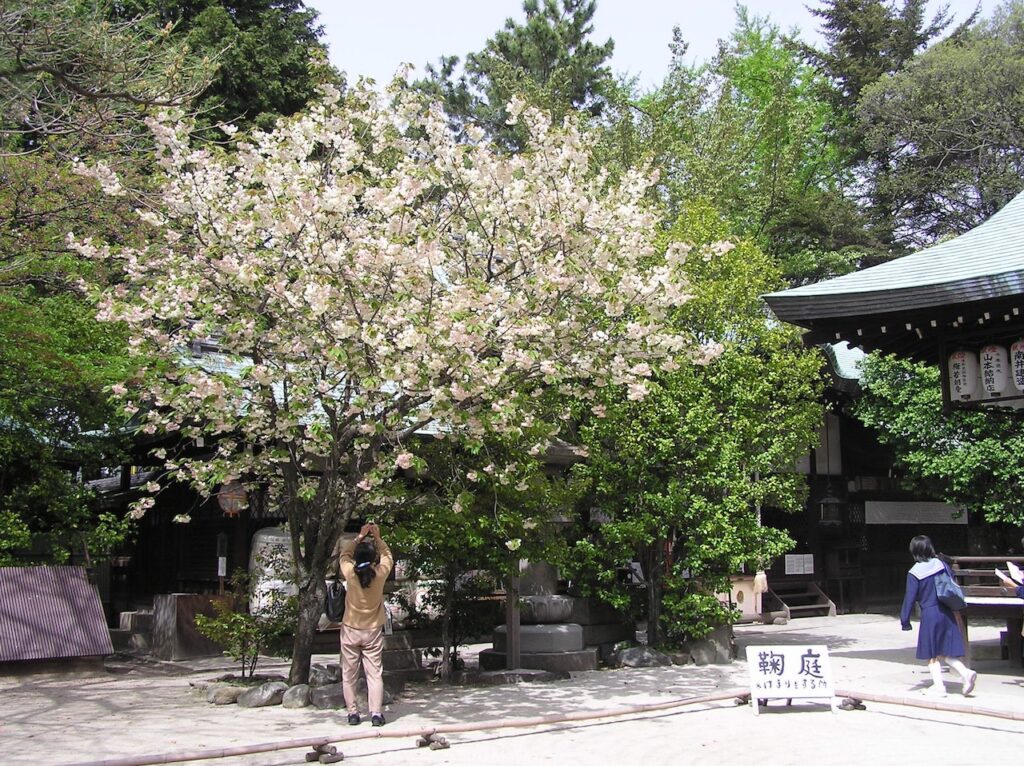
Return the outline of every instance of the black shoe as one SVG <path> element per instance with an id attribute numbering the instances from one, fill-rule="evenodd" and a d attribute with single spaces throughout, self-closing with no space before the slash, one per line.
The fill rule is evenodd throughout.
<path id="1" fill-rule="evenodd" d="M 359 713 L 348 713 L 348 725 L 359 725 L 361 721 Z"/>
<path id="2" fill-rule="evenodd" d="M 371 717 L 372 726 L 377 727 L 383 726 L 386 722 L 382 714 L 373 714 Z"/>

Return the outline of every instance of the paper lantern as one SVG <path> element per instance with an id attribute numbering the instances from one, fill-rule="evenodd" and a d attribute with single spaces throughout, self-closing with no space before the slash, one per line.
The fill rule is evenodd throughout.
<path id="1" fill-rule="evenodd" d="M 983 388 L 988 394 L 998 395 L 1007 389 L 1009 364 L 1007 351 L 1005 347 L 997 344 L 989 344 L 982 348 L 979 355 L 979 363 Z"/>
<path id="2" fill-rule="evenodd" d="M 217 495 L 218 503 L 225 516 L 233 517 L 239 515 L 242 511 L 248 507 L 248 494 L 244 485 L 236 481 L 231 481 L 222 485 Z"/>
<path id="3" fill-rule="evenodd" d="M 975 392 L 977 384 L 979 371 L 977 358 L 973 352 L 966 350 L 958 350 L 951 354 L 948 361 L 948 367 L 951 397 L 968 400 Z"/>
<path id="4" fill-rule="evenodd" d="M 1018 392 L 1024 392 L 1024 339 L 1020 339 L 1010 346 L 1010 361 L 1013 383 Z"/>

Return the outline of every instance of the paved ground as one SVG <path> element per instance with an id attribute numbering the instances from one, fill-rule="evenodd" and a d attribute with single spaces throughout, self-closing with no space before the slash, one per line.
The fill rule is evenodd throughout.
<path id="1" fill-rule="evenodd" d="M 947 703 L 958 708 L 953 712 L 867 701 L 865 710 L 832 712 L 820 702 L 773 703 L 758 716 L 732 700 L 577 722 L 448 734 L 451 749 L 434 751 L 416 747 L 413 734 L 381 739 L 375 734 L 398 734 L 437 725 L 614 709 L 737 690 L 746 686 L 746 664 L 581 672 L 564 682 L 483 687 L 443 688 L 431 683 L 414 685 L 388 710 L 388 727 L 347 727 L 342 712 L 307 709 L 217 707 L 205 703 L 188 681 L 206 680 L 231 667 L 220 661 L 142 665 L 127 673 L 49 674 L 0 678 L 0 764 L 68 764 L 130 756 L 202 751 L 319 736 L 372 736 L 338 744 L 348 763 L 438 766 L 528 764 L 720 764 L 740 761 L 773 764 L 911 764 L 923 759 L 970 763 L 1017 760 L 1024 740 L 1024 674 L 998 659 L 978 659 L 979 682 L 972 698 L 961 697 L 958 679 L 949 676 Z M 876 614 L 795 620 L 786 626 L 738 625 L 736 635 L 741 654 L 748 645 L 790 643 L 828 645 L 837 687 L 914 702 L 924 700 L 917 690 L 929 682 L 926 669 L 912 657 L 916 632 L 902 633 L 895 618 Z M 191 763 L 273 766 L 304 763 L 305 747 Z M 972 628 L 972 639 L 995 654 L 1000 627 L 993 623 Z M 1021 718 L 1016 720 L 969 712 L 984 709 Z M 259 670 L 282 669 L 286 666 L 268 659 Z"/>

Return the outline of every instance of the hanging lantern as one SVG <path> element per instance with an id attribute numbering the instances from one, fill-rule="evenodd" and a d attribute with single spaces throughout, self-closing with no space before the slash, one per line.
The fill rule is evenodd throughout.
<path id="1" fill-rule="evenodd" d="M 225 516 L 231 517 L 238 516 L 244 509 L 248 507 L 248 496 L 244 485 L 236 481 L 231 481 L 222 485 L 217 495 L 218 503 Z"/>
<path id="2" fill-rule="evenodd" d="M 1005 390 L 1008 384 L 1008 373 L 1009 365 L 1007 351 L 1005 347 L 995 344 L 990 344 L 983 347 L 980 352 L 979 359 L 983 388 L 989 394 L 998 396 Z"/>
<path id="3" fill-rule="evenodd" d="M 1011 345 L 1010 350 L 1010 364 L 1012 372 L 1012 378 L 1014 386 L 1019 392 L 1024 392 L 1024 339 L 1020 339 Z"/>
<path id="4" fill-rule="evenodd" d="M 976 390 L 979 372 L 978 361 L 974 353 L 967 350 L 958 350 L 950 355 L 948 362 L 948 369 L 951 395 L 956 398 L 965 400 L 969 399 Z"/>

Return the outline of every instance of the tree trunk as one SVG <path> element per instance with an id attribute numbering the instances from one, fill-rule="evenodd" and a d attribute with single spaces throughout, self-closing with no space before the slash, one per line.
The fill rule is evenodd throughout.
<path id="1" fill-rule="evenodd" d="M 441 636 L 442 652 L 440 671 L 440 678 L 446 684 L 450 682 L 452 670 L 452 641 L 453 631 L 452 626 L 454 611 L 454 597 L 455 584 L 453 571 L 449 570 L 446 577 L 445 584 L 444 605 L 442 619 L 442 632 Z"/>
<path id="2" fill-rule="evenodd" d="M 304 578 L 299 584 L 298 603 L 298 617 L 293 648 L 293 653 L 289 675 L 289 685 L 305 684 L 309 679 L 314 635 L 323 609 L 324 584 L 321 578 Z"/>
<path id="3" fill-rule="evenodd" d="M 656 647 L 660 645 L 661 641 L 660 618 L 663 575 L 660 555 L 661 547 L 658 542 L 649 547 L 646 564 L 647 568 L 648 614 L 647 634 L 649 646 Z"/>

